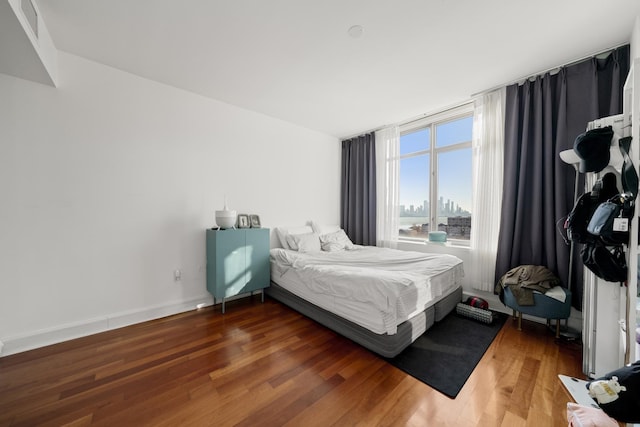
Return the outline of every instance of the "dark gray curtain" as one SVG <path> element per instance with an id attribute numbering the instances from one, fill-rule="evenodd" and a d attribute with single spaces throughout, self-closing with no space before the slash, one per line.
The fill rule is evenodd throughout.
<path id="1" fill-rule="evenodd" d="M 368 245 L 376 245 L 376 184 L 375 133 L 370 133 L 358 137 L 342 141 L 342 168 L 341 191 L 341 226 L 349 237 L 355 244 Z"/>
<path id="2" fill-rule="evenodd" d="M 576 137 L 586 130 L 587 122 L 598 118 L 621 113 L 623 87 L 629 68 L 629 45 L 614 49 L 606 58 L 591 58 L 560 69 L 558 73 L 539 76 L 520 85 L 509 86 L 506 91 L 504 188 L 502 210 L 502 223 L 499 237 L 496 267 L 496 281 L 511 268 L 527 264 L 544 265 L 559 276 L 566 288 L 569 274 L 569 248 L 555 226 L 572 209 L 574 196 L 575 169 L 559 159 L 559 151 L 572 148 Z M 582 309 L 582 265 L 579 253 L 579 245 L 575 245 L 572 280 L 573 306 Z M 580 176 L 579 195 L 584 187 Z"/>

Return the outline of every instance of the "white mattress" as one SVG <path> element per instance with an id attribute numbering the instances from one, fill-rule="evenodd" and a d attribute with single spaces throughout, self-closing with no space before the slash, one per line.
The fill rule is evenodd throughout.
<path id="1" fill-rule="evenodd" d="M 326 310 L 338 315 L 375 333 L 394 335 L 398 325 L 453 292 L 458 286 L 464 274 L 462 260 L 452 255 L 403 251 L 385 248 L 357 246 L 353 251 L 300 253 L 280 248 L 271 249 L 271 279 L 286 290 Z"/>

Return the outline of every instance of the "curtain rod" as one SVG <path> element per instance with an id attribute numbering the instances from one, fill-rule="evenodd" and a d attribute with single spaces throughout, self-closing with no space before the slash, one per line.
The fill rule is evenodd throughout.
<path id="1" fill-rule="evenodd" d="M 628 42 L 623 44 L 605 49 L 593 54 L 577 59 L 575 59 L 565 64 L 553 67 L 516 79 L 504 84 L 498 85 L 488 89 L 475 93 L 470 96 L 473 98 L 491 92 L 498 89 L 518 83 L 523 82 L 541 75 L 555 71 L 559 71 L 561 68 L 571 66 L 591 58 L 597 57 L 605 54 L 609 55 L 615 50 L 629 44 Z"/>
<path id="2" fill-rule="evenodd" d="M 566 64 L 557 66 L 513 80 L 511 82 L 495 86 L 491 88 L 475 93 L 470 96 L 470 100 L 452 105 L 442 110 L 434 111 L 419 115 L 401 122 L 382 125 L 382 126 L 345 137 L 340 138 L 341 141 L 346 140 L 369 133 L 375 132 L 377 131 L 393 125 L 402 126 L 417 121 L 434 114 L 443 113 L 462 106 L 472 102 L 474 98 L 516 83 L 523 82 L 534 77 L 565 67 L 573 65 L 583 61 L 589 58 L 597 57 L 604 54 L 610 54 L 612 51 L 628 44 L 628 42 L 614 47 L 607 48 L 593 54 L 577 59 L 573 60 Z"/>

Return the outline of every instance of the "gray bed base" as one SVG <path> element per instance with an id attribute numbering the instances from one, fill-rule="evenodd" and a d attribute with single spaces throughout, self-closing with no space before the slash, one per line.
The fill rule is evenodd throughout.
<path id="1" fill-rule="evenodd" d="M 372 351 L 384 357 L 391 358 L 396 356 L 433 325 L 435 321 L 439 321 L 456 307 L 456 304 L 462 300 L 462 290 L 461 286 L 438 302 L 412 318 L 400 324 L 395 335 L 381 334 L 374 333 L 369 330 L 321 308 L 301 298 L 281 287 L 272 281 L 270 286 L 266 290 L 267 295 L 321 324 Z"/>

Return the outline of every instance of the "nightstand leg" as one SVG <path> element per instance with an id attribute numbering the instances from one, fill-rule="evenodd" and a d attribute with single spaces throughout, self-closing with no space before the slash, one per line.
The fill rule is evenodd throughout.
<path id="1" fill-rule="evenodd" d="M 225 300 L 223 296 L 222 301 L 222 314 L 226 313 L 225 312 Z"/>
<path id="2" fill-rule="evenodd" d="M 264 303 L 264 293 L 265 295 L 264 287 L 261 291 L 261 302 Z"/>

